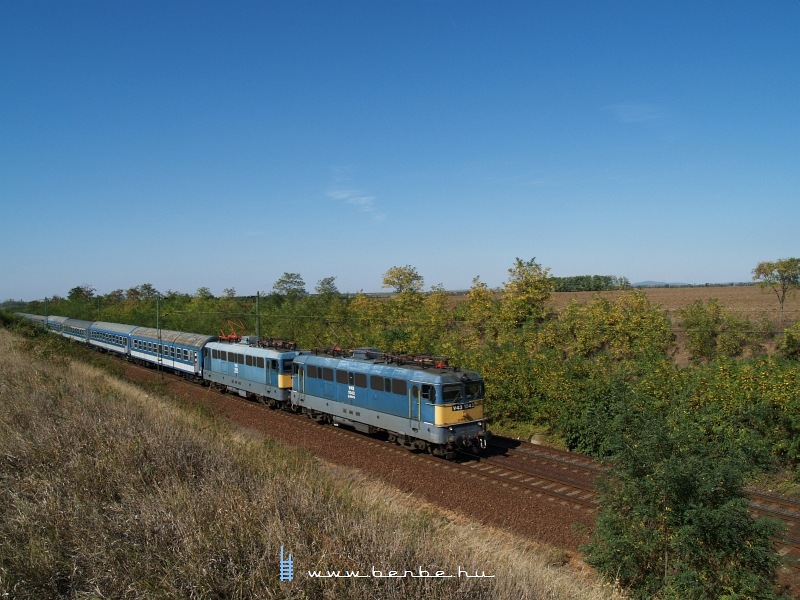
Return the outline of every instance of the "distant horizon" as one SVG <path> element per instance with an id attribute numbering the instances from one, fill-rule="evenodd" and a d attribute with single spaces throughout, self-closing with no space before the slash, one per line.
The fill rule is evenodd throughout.
<path id="1" fill-rule="evenodd" d="M 758 281 L 750 281 L 708 282 L 702 283 L 668 282 L 649 280 L 644 280 L 637 282 L 630 282 L 630 288 L 649 287 L 716 287 L 749 286 L 759 285 Z M 35 299 L 8 298 L 0 301 L 1 303 L 16 302 L 28 303 L 48 301 L 55 297 L 66 299 L 70 290 L 87 284 L 78 284 L 77 286 L 73 286 L 62 295 L 57 293 Z M 356 295 L 360 293 L 368 295 L 391 295 L 395 293 L 387 288 L 376 290 L 339 290 L 340 295 Z M 163 298 L 170 292 L 180 295 L 195 296 L 199 290 L 208 286 L 200 286 L 191 292 L 171 289 L 162 290 L 154 286 Z M 263 297 L 276 293 L 272 290 L 262 290 L 251 293 L 241 293 L 236 289 L 236 298 L 254 297 L 260 294 Z M 130 289 L 138 287 L 143 284 L 101 292 L 95 289 L 94 297 L 103 297 L 118 290 L 126 292 Z M 451 293 L 467 293 L 471 287 L 464 288 L 445 288 L 444 291 Z M 217 294 L 209 288 L 209 292 L 216 298 L 225 296 L 224 290 Z M 316 295 L 312 285 L 311 290 L 306 281 L 306 290 L 309 295 Z M 426 285 L 421 293 L 426 294 L 432 291 L 431 286 Z M 490 290 L 498 291 L 502 289 L 502 284 L 498 286 L 489 286 Z M 552 293 L 575 293 L 567 291 L 555 291 Z M 604 275 L 586 273 L 582 275 Z"/>

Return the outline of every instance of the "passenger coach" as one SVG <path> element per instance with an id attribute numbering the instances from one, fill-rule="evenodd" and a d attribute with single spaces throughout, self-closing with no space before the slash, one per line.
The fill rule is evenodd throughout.
<path id="1" fill-rule="evenodd" d="M 217 341 L 218 337 L 191 333 L 143 327 L 135 327 L 130 333 L 130 357 L 142 362 L 152 364 L 159 364 L 164 367 L 194 378 L 201 379 L 203 371 L 202 349 L 206 343 Z"/>
<path id="2" fill-rule="evenodd" d="M 130 342 L 130 333 L 138 327 L 124 324 L 97 321 L 91 324 L 89 328 L 89 343 L 94 346 L 106 351 L 110 351 L 127 356 L 129 354 Z"/>

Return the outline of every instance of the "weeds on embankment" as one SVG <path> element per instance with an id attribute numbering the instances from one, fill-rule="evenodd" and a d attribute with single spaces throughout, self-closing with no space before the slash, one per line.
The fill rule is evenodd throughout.
<path id="1" fill-rule="evenodd" d="M 508 535 L 471 524 L 454 522 L 398 492 L 353 473 L 329 468 L 308 455 L 267 440 L 248 439 L 231 431 L 226 425 L 123 382 L 94 367 L 63 357 L 51 347 L 57 337 L 25 342 L 0 327 L 0 596 L 14 598 L 376 598 L 614 598 L 607 587 L 582 581 L 574 572 L 555 565 L 555 554 L 524 544 Z M 292 580 L 281 580 L 280 548 L 293 557 Z M 433 575 L 438 571 L 454 577 L 411 577 L 421 571 Z M 460 572 L 493 575 L 483 578 L 460 576 Z M 389 569 L 404 575 L 389 579 Z"/>

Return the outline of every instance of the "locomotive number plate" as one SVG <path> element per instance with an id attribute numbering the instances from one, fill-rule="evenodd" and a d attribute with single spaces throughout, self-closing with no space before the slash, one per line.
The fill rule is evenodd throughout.
<path id="1" fill-rule="evenodd" d="M 467 402 L 469 403 L 455 404 L 451 407 L 453 411 L 458 411 L 471 409 L 475 407 L 475 403 L 473 402 Z"/>

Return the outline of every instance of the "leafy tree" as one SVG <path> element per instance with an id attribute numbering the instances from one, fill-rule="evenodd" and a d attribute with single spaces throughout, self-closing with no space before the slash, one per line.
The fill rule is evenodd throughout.
<path id="1" fill-rule="evenodd" d="M 94 297 L 95 288 L 87 284 L 74 287 L 68 293 L 68 300 L 72 302 L 86 302 Z"/>
<path id="2" fill-rule="evenodd" d="M 785 329 L 784 332 L 784 337 L 780 345 L 780 349 L 783 355 L 787 357 L 787 358 L 800 359 L 800 320 L 797 320 L 792 326 Z"/>
<path id="3" fill-rule="evenodd" d="M 472 282 L 472 286 L 467 295 L 467 301 L 463 310 L 463 317 L 466 324 L 471 329 L 471 338 L 468 343 L 469 347 L 476 348 L 488 341 L 496 341 L 498 336 L 497 325 L 497 312 L 498 302 L 494 294 L 485 283 L 481 281 L 479 277 L 475 277 Z"/>
<path id="4" fill-rule="evenodd" d="M 785 301 L 788 293 L 800 287 L 800 258 L 786 258 L 775 261 L 768 261 L 760 262 L 753 271 L 753 280 L 758 282 L 764 288 L 769 288 L 774 291 L 778 299 L 780 307 L 780 322 L 783 323 Z"/>
<path id="5" fill-rule="evenodd" d="M 450 295 L 440 284 L 432 287 L 430 293 L 425 294 L 422 302 L 413 314 L 409 329 L 410 333 L 406 350 L 413 353 L 436 354 L 443 354 L 450 355 L 451 346 L 448 342 L 449 335 L 454 326 L 454 314 L 452 308 Z"/>
<path id="6" fill-rule="evenodd" d="M 619 449 L 610 474 L 600 485 L 601 509 L 592 541 L 585 549 L 590 562 L 608 577 L 615 579 L 636 598 L 775 598 L 774 587 L 775 572 L 780 560 L 772 541 L 783 525 L 771 519 L 753 519 L 749 512 L 749 502 L 743 490 L 744 478 L 748 465 L 745 457 L 716 437 L 712 428 L 689 419 L 683 414 L 659 416 L 643 406 L 642 399 L 631 393 L 625 400 L 630 408 L 617 421 Z"/>
<path id="7" fill-rule="evenodd" d="M 678 311 L 682 318 L 688 341 L 688 347 L 694 360 L 711 360 L 720 356 L 739 356 L 749 341 L 750 322 L 746 319 L 738 316 L 721 306 L 717 299 L 710 299 L 705 303 L 701 300 L 697 300 L 687 307 Z"/>
<path id="8" fill-rule="evenodd" d="M 137 287 L 141 298 L 146 299 L 153 299 L 163 297 L 163 296 L 152 284 L 148 283 L 144 283 Z"/>
<path id="9" fill-rule="evenodd" d="M 214 299 L 214 296 L 208 287 L 199 287 L 194 296 L 201 299 L 209 300 Z"/>
<path id="10" fill-rule="evenodd" d="M 424 278 L 417 272 L 416 268 L 407 265 L 403 267 L 395 266 L 390 268 L 383 276 L 382 287 L 387 288 L 393 288 L 395 292 L 400 294 L 407 293 L 418 293 L 424 288 Z"/>
<path id="11" fill-rule="evenodd" d="M 500 315 L 504 322 L 510 327 L 519 327 L 530 322 L 538 322 L 544 319 L 553 288 L 552 279 L 549 274 L 549 269 L 544 268 L 533 259 L 526 261 L 516 258 L 514 265 L 508 270 L 509 278 L 504 285 L 501 300 Z"/>
<path id="12" fill-rule="evenodd" d="M 111 303 L 122 303 L 125 299 L 125 293 L 123 289 L 118 289 L 111 292 L 107 293 L 104 298 L 106 302 Z"/>
<path id="13" fill-rule="evenodd" d="M 299 273 L 292 273 L 286 272 L 273 284 L 273 291 L 291 302 L 293 302 L 308 295 L 305 286 L 305 282 Z"/>
<path id="14" fill-rule="evenodd" d="M 559 348 L 566 356 L 591 357 L 606 354 L 617 360 L 631 359 L 649 355 L 663 355 L 673 340 L 669 321 L 659 306 L 651 302 L 642 291 L 624 292 L 614 300 L 596 296 L 590 303 L 581 303 L 574 301 L 560 312 L 558 320 L 549 322 L 543 335 L 545 343 Z"/>
<path id="15" fill-rule="evenodd" d="M 335 283 L 336 277 L 334 276 L 331 276 L 320 279 L 315 287 L 315 293 L 325 296 L 334 296 L 339 294 L 339 291 Z"/>

